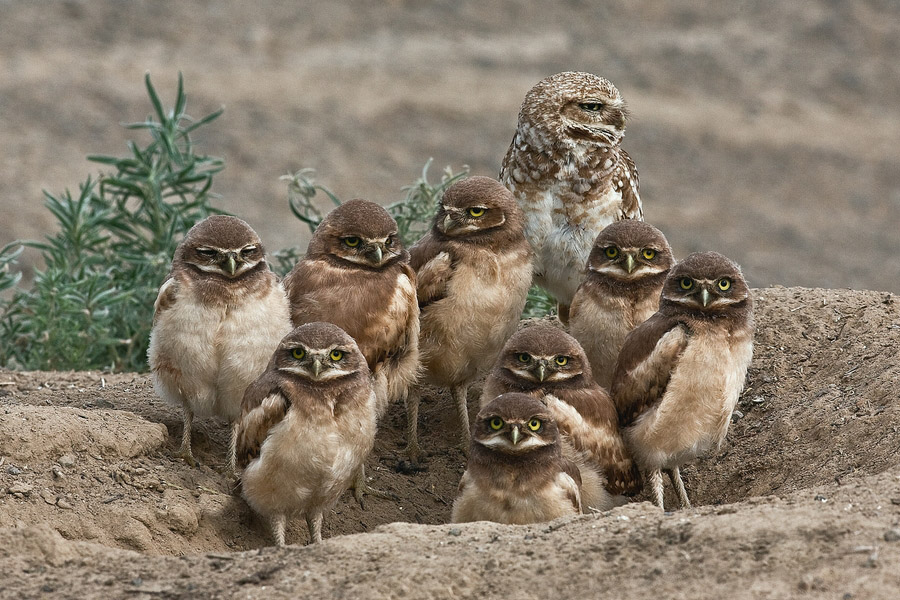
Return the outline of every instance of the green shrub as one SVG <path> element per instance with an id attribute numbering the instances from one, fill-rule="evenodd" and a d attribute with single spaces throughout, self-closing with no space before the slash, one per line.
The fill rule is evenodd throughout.
<path id="1" fill-rule="evenodd" d="M 146 356 L 154 302 L 159 286 L 167 275 L 174 251 L 188 229 L 208 215 L 221 212 L 210 205 L 213 176 L 225 167 L 222 159 L 196 153 L 190 134 L 220 116 L 221 109 L 195 121 L 186 114 L 186 98 L 180 73 L 173 109 L 165 111 L 148 75 L 144 81 L 154 113 L 142 122 L 125 125 L 126 129 L 144 131 L 150 138 L 143 146 L 130 140 L 126 157 L 88 156 L 89 160 L 109 168 L 96 179 L 88 178 L 74 195 L 45 193 L 45 204 L 57 220 L 58 231 L 43 242 L 16 242 L 0 249 L 0 290 L 7 298 L 0 297 L 0 366 L 25 369 L 143 371 L 147 369 Z M 445 167 L 439 182 L 428 181 L 429 159 L 416 182 L 404 188 L 405 198 L 386 208 L 397 221 L 403 243 L 409 247 L 428 230 L 444 190 L 469 173 L 466 167 L 459 174 Z M 312 169 L 303 169 L 287 178 L 290 209 L 313 231 L 327 211 L 341 201 L 326 188 L 314 182 Z M 25 245 L 41 251 L 45 267 L 36 271 L 32 289 L 16 287 L 22 274 L 11 271 Z M 301 248 L 288 248 L 270 254 L 272 267 L 281 274 L 288 272 L 302 255 Z M 529 296 L 527 316 L 543 316 L 551 305 L 545 295 L 534 288 Z"/>

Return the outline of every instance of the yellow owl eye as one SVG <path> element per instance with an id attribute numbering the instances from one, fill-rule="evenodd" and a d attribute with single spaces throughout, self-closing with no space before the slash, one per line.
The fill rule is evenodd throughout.
<path id="1" fill-rule="evenodd" d="M 359 237 L 352 236 L 350 237 L 343 238 L 343 242 L 349 247 L 353 248 L 358 247 L 361 241 Z"/>
<path id="2" fill-rule="evenodd" d="M 339 350 L 332 350 L 329 356 L 331 360 L 336 362 L 341 360 L 344 356 L 344 352 Z"/>
<path id="3" fill-rule="evenodd" d="M 295 359 L 299 360 L 304 358 L 305 356 L 305 350 L 301 348 L 296 348 L 292 350 L 292 355 Z"/>
<path id="4" fill-rule="evenodd" d="M 564 366 L 568 363 L 569 359 L 568 357 L 564 356 L 557 356 L 555 359 L 556 364 L 560 366 Z"/>
<path id="5" fill-rule="evenodd" d="M 603 108 L 603 104 L 598 102 L 588 102 L 584 103 L 578 103 L 578 107 L 586 111 L 593 112 L 600 112 Z"/>
<path id="6" fill-rule="evenodd" d="M 388 238 L 385 242 L 384 246 L 389 248 L 393 243 L 393 238 Z"/>
<path id="7" fill-rule="evenodd" d="M 619 252 L 618 248 L 614 247 L 607 247 L 604 252 L 607 258 L 611 259 L 615 259 L 618 256 Z"/>
<path id="8" fill-rule="evenodd" d="M 472 217 L 479 217 L 483 216 L 486 211 L 485 207 L 473 207 L 468 209 L 468 214 Z"/>
<path id="9" fill-rule="evenodd" d="M 717 282 L 718 288 L 722 291 L 727 291 L 731 288 L 732 284 L 731 280 L 727 278 L 722 278 Z"/>
<path id="10" fill-rule="evenodd" d="M 501 429 L 504 423 L 502 419 L 498 417 L 494 417 L 489 421 L 489 425 L 491 429 L 496 431 Z"/>
<path id="11" fill-rule="evenodd" d="M 687 277 L 682 277 L 679 281 L 680 288 L 686 291 L 692 289 L 694 283 L 692 279 Z"/>
<path id="12" fill-rule="evenodd" d="M 529 354 L 525 353 L 521 353 L 517 355 L 517 357 L 518 361 L 522 363 L 527 363 L 531 360 L 531 356 Z"/>
<path id="13" fill-rule="evenodd" d="M 541 428 L 542 424 L 540 420 L 536 418 L 532 418 L 527 424 L 529 429 L 532 431 L 537 431 Z"/>
<path id="14" fill-rule="evenodd" d="M 642 256 L 647 260 L 652 260 L 656 255 L 656 251 L 648 248 L 649 249 L 644 249 L 642 252 Z"/>

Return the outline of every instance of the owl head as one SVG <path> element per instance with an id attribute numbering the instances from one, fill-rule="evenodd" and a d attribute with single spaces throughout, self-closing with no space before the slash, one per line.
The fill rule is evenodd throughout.
<path id="1" fill-rule="evenodd" d="M 546 406 L 536 398 L 520 393 L 506 393 L 495 398 L 479 411 L 473 424 L 473 445 L 479 445 L 491 451 L 507 455 L 520 455 L 558 444 L 559 434 L 558 427 Z"/>
<path id="2" fill-rule="evenodd" d="M 303 325 L 294 329 L 282 339 L 273 356 L 269 369 L 276 369 L 279 373 L 307 386 L 318 387 L 340 382 L 359 375 L 368 376 L 369 372 L 366 361 L 354 340 L 342 329 L 330 323 L 315 322 Z"/>
<path id="3" fill-rule="evenodd" d="M 471 176 L 456 183 L 446 190 L 440 202 L 433 224 L 432 233 L 440 239 L 448 239 L 473 243 L 491 243 L 502 238 L 522 236 L 523 220 L 522 213 L 510 191 L 496 180 L 482 176 Z"/>
<path id="4" fill-rule="evenodd" d="M 307 252 L 308 256 L 326 256 L 343 266 L 379 270 L 400 261 L 408 261 L 409 257 L 399 237 L 397 223 L 383 207 L 373 202 L 359 199 L 354 199 L 341 204 L 330 212 L 317 227 L 309 243 Z"/>
<path id="5" fill-rule="evenodd" d="M 579 72 L 563 72 L 548 77 L 540 81 L 527 93 L 520 112 L 518 130 L 533 136 L 540 146 L 555 142 L 576 146 L 581 144 L 608 145 L 618 144 L 624 135 L 628 113 L 618 89 L 606 79 L 589 73 Z"/>
<path id="6" fill-rule="evenodd" d="M 661 294 L 660 311 L 672 314 L 685 312 L 697 316 L 716 317 L 732 314 L 736 311 L 750 310 L 752 302 L 750 290 L 744 279 L 739 266 L 728 258 L 716 252 L 701 252 L 690 254 L 671 269 L 667 277 Z"/>
<path id="7" fill-rule="evenodd" d="M 264 249 L 256 232 L 244 221 L 236 217 L 224 215 L 212 215 L 192 227 L 176 250 L 173 262 L 173 268 L 180 268 L 197 277 L 231 280 L 239 279 L 262 270 L 268 270 Z"/>
<path id="8" fill-rule="evenodd" d="M 610 224 L 600 232 L 594 242 L 587 264 L 587 275 L 609 282 L 627 285 L 635 283 L 647 278 L 662 279 L 675 262 L 671 249 L 664 235 L 660 230 L 646 222 L 630 219 L 624 219 Z"/>
<path id="9" fill-rule="evenodd" d="M 529 391 L 540 389 L 548 393 L 559 387 L 582 386 L 592 378 L 589 362 L 580 343 L 564 331 L 549 324 L 539 322 L 521 329 L 512 336 L 501 351 L 492 373 L 514 388 Z"/>

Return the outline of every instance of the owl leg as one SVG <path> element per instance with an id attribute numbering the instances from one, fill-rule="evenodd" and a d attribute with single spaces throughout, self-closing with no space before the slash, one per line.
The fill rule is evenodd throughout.
<path id="1" fill-rule="evenodd" d="M 371 487 L 367 484 L 365 472 L 365 465 L 361 464 L 355 475 L 351 488 L 353 489 L 354 497 L 364 511 L 365 505 L 363 499 L 364 494 L 388 500 L 398 501 L 398 498 L 394 495 Z"/>
<path id="2" fill-rule="evenodd" d="M 667 471 L 670 479 L 677 492 L 682 509 L 690 509 L 691 505 L 682 479 L 680 474 L 680 470 L 677 466 Z"/>
<path id="3" fill-rule="evenodd" d="M 570 310 L 570 306 L 562 303 L 557 303 L 557 312 L 558 318 L 562 324 L 568 326 L 569 320 Z"/>
<path id="4" fill-rule="evenodd" d="M 418 443 L 417 434 L 418 417 L 420 398 L 418 391 L 407 393 L 405 401 L 407 416 L 407 445 L 405 451 L 411 462 L 418 463 L 421 456 L 421 449 Z"/>
<path id="5" fill-rule="evenodd" d="M 236 419 L 231 425 L 231 432 L 229 448 L 229 455 L 227 467 L 229 471 L 233 476 L 236 472 L 236 450 L 239 424 Z"/>
<path id="6" fill-rule="evenodd" d="M 665 510 L 664 503 L 663 481 L 662 474 L 660 469 L 653 469 L 650 475 L 651 488 L 653 489 L 655 502 L 660 509 Z"/>
<path id="7" fill-rule="evenodd" d="M 323 520 L 323 515 L 321 511 L 317 511 L 312 515 L 308 515 L 306 518 L 310 536 L 310 543 L 318 543 L 322 542 L 322 536 L 321 531 Z"/>
<path id="8" fill-rule="evenodd" d="M 275 545 L 282 548 L 285 544 L 285 538 L 286 516 L 282 514 L 272 517 L 271 524 L 275 541 Z"/>
<path id="9" fill-rule="evenodd" d="M 184 421 L 184 426 L 182 440 L 180 449 L 176 456 L 181 458 L 191 466 L 196 467 L 197 463 L 192 453 L 191 446 L 191 439 L 192 425 L 194 414 L 186 401 L 183 405 Z"/>
<path id="10" fill-rule="evenodd" d="M 468 386 L 464 384 L 456 387 L 452 388 L 452 394 L 456 404 L 459 418 L 462 429 L 461 442 L 461 447 L 465 455 L 468 457 L 471 443 L 471 437 L 468 413 L 467 396 Z"/>

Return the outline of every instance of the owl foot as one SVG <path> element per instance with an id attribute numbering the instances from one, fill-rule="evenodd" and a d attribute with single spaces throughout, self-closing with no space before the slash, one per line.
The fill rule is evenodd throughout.
<path id="1" fill-rule="evenodd" d="M 373 488 L 367 484 L 366 479 L 364 466 L 361 466 L 351 486 L 354 497 L 359 504 L 361 509 L 365 510 L 364 495 L 369 495 L 375 497 L 381 498 L 386 500 L 399 501 L 398 497 L 392 494 Z"/>
<path id="2" fill-rule="evenodd" d="M 193 455 L 190 447 L 185 448 L 183 446 L 175 455 L 176 458 L 180 458 L 184 460 L 188 465 L 194 468 L 198 467 L 198 463 Z"/>

